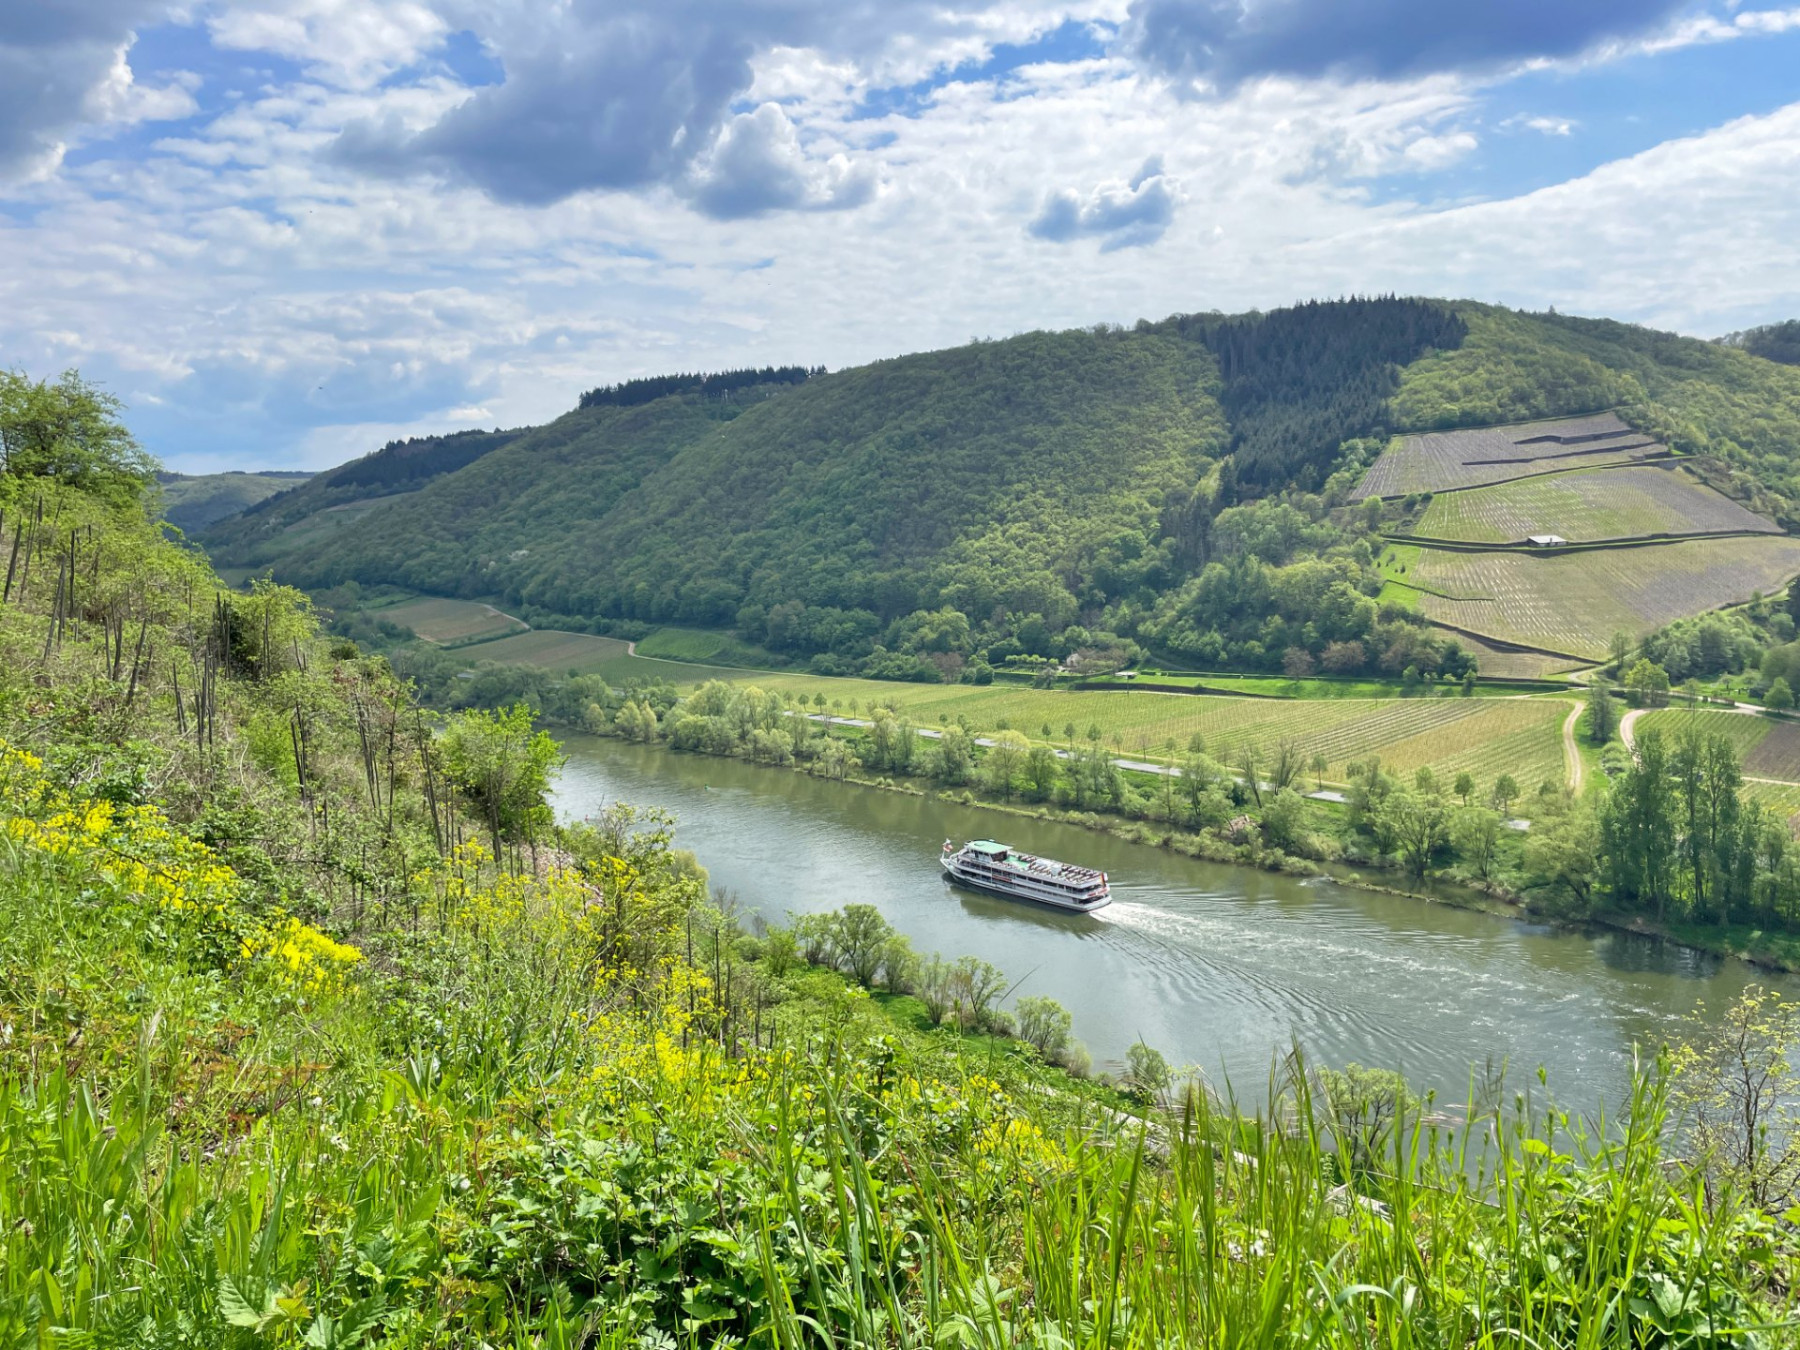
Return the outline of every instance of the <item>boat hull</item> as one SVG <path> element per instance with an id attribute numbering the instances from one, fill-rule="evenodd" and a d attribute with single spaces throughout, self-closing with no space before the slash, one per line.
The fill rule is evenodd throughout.
<path id="1" fill-rule="evenodd" d="M 1109 893 L 1095 900 L 1085 903 L 1066 901 L 1011 889 L 986 880 L 963 875 L 946 859 L 941 862 L 947 879 L 958 886 L 1003 898 L 1066 914 L 1092 914 L 1112 903 Z"/>

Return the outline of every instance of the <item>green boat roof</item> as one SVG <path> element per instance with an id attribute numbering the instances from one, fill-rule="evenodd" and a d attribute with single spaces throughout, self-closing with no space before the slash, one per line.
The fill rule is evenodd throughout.
<path id="1" fill-rule="evenodd" d="M 990 840 L 970 841 L 968 848 L 974 852 L 989 854 L 1003 854 L 1009 851 L 1009 846 Z"/>

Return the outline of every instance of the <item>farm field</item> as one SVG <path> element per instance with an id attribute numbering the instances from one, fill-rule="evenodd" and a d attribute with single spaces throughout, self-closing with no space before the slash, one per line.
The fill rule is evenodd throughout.
<path id="1" fill-rule="evenodd" d="M 421 596 L 373 611 L 377 616 L 408 629 L 424 640 L 443 645 L 458 645 L 526 631 L 528 626 L 489 605 L 477 602 L 426 596 Z"/>
<path id="2" fill-rule="evenodd" d="M 1495 486 L 1435 496 L 1411 533 L 1433 538 L 1486 543 L 1518 543 L 1535 534 L 1555 534 L 1576 543 L 1662 534 L 1690 534 L 1753 531 L 1781 533 L 1779 526 L 1739 505 L 1678 467 L 1644 466 L 1600 469 L 1520 480 Z"/>
<path id="3" fill-rule="evenodd" d="M 1800 828 L 1800 784 L 1747 781 L 1743 789 L 1745 794 L 1785 819 L 1790 829 Z"/>
<path id="4" fill-rule="evenodd" d="M 1492 484 L 1566 468 L 1588 468 L 1629 463 L 1667 453 L 1666 448 L 1632 429 L 1610 412 L 1591 416 L 1493 427 L 1413 434 L 1397 438 L 1364 475 L 1355 496 L 1396 497 L 1418 492 L 1436 492 Z"/>
<path id="5" fill-rule="evenodd" d="M 626 640 L 553 630 L 534 630 L 480 644 L 467 652 L 472 660 L 529 665 L 550 670 L 602 675 L 616 685 L 632 679 L 647 680 L 661 679 L 676 685 L 693 685 L 715 678 L 744 680 L 746 671 L 648 658 L 631 654 Z"/>
<path id="6" fill-rule="evenodd" d="M 1772 730 L 1782 725 L 1764 717 L 1719 709 L 1672 708 L 1645 711 L 1633 724 L 1634 737 L 1640 737 L 1648 730 L 1660 731 L 1666 742 L 1671 742 L 1692 728 L 1710 736 L 1722 736 L 1730 740 L 1741 757 L 1748 757 Z"/>
<path id="7" fill-rule="evenodd" d="M 1420 589 L 1416 607 L 1429 618 L 1503 640 L 1596 659 L 1605 655 L 1610 634 L 1621 629 L 1637 636 L 1665 623 L 1749 598 L 1754 591 L 1775 592 L 1800 570 L 1800 539 L 1781 537 L 1681 541 L 1640 547 L 1540 556 L 1518 552 L 1466 553 L 1422 548 L 1407 567 L 1406 580 Z"/>
<path id="8" fill-rule="evenodd" d="M 1272 700 L 1143 692 L 1096 692 L 916 685 L 770 674 L 753 680 L 761 688 L 806 698 L 822 692 L 848 715 L 865 715 L 871 703 L 898 705 L 923 728 L 963 718 L 979 733 L 992 732 L 1004 725 L 1041 741 L 1045 724 L 1059 745 L 1071 723 L 1079 743 L 1090 725 L 1099 726 L 1107 746 L 1125 754 L 1166 760 L 1171 741 L 1178 755 L 1198 732 L 1212 756 L 1228 763 L 1246 741 L 1267 749 L 1285 736 L 1296 741 L 1305 760 L 1322 753 L 1328 762 L 1327 778 L 1342 782 L 1348 764 L 1374 755 L 1406 772 L 1425 766 L 1453 774 L 1467 768 L 1485 780 L 1510 771 L 1526 787 L 1563 777 L 1560 725 L 1568 710 L 1567 700 L 1446 696 L 1411 699 Z"/>
<path id="9" fill-rule="evenodd" d="M 714 631 L 676 627 L 661 627 L 637 641 L 636 647 L 639 655 L 669 660 L 762 668 L 776 665 L 781 662 L 769 652 L 744 642 L 731 635 Z"/>
<path id="10" fill-rule="evenodd" d="M 1535 652 L 1522 652 L 1503 649 L 1469 634 L 1442 629 L 1477 660 L 1480 675 L 1507 679 L 1535 679 L 1551 677 L 1577 668 L 1583 663 L 1566 658 Z"/>
<path id="11" fill-rule="evenodd" d="M 1713 709 L 1694 710 L 1670 708 L 1646 713 L 1635 722 L 1634 731 L 1638 735 L 1653 727 L 1670 739 L 1682 734 L 1684 727 L 1697 726 L 1706 734 L 1728 737 L 1741 756 L 1744 774 L 1748 777 L 1776 779 L 1800 786 L 1800 723 L 1747 713 Z"/>

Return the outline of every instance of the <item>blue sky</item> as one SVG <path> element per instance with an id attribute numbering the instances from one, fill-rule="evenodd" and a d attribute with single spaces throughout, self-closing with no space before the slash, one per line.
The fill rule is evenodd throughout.
<path id="1" fill-rule="evenodd" d="M 551 7 L 508 0 L 65 0 L 0 9 L 0 360 L 37 374 L 77 365 L 121 394 L 146 445 L 175 468 L 324 467 L 408 433 L 539 422 L 571 407 L 582 388 L 643 373 L 769 363 L 845 364 L 1011 332 L 1389 289 L 1608 315 L 1704 336 L 1800 314 L 1800 9 L 1762 0 L 1517 0 L 1479 7 L 1401 0 L 575 0 Z"/>

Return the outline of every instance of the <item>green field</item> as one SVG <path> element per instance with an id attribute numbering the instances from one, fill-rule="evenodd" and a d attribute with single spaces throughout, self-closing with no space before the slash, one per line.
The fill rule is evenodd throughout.
<path id="1" fill-rule="evenodd" d="M 446 598 L 421 596 L 378 609 L 379 616 L 409 630 L 422 639 L 441 645 L 454 646 L 526 631 L 528 626 L 487 604 Z"/>
<path id="2" fill-rule="evenodd" d="M 601 675 L 615 685 L 632 680 L 665 680 L 676 685 L 695 685 L 712 678 L 745 680 L 746 671 L 648 658 L 630 653 L 630 644 L 621 639 L 551 630 L 535 630 L 480 644 L 467 652 L 472 660 L 528 665 L 554 671 Z"/>
<path id="3" fill-rule="evenodd" d="M 1432 538 L 1487 543 L 1516 543 L 1536 534 L 1553 534 L 1577 543 L 1660 534 L 1689 534 L 1749 531 L 1780 533 L 1778 525 L 1753 513 L 1678 468 L 1639 467 L 1601 469 L 1520 480 L 1493 487 L 1439 494 L 1408 533 Z"/>
<path id="4" fill-rule="evenodd" d="M 763 649 L 744 642 L 727 633 L 709 630 L 662 626 L 637 642 L 636 649 L 641 656 L 684 662 L 758 668 L 767 668 L 779 664 L 779 659 Z"/>
<path id="5" fill-rule="evenodd" d="M 1800 724 L 1749 713 L 1712 709 L 1672 708 L 1643 713 L 1634 724 L 1634 738 L 1641 737 L 1646 730 L 1655 729 L 1671 740 L 1690 728 L 1698 728 L 1703 734 L 1728 738 L 1741 758 L 1745 794 L 1780 814 L 1792 826 L 1800 825 Z"/>
<path id="6" fill-rule="evenodd" d="M 1800 570 L 1800 539 L 1780 537 L 1681 541 L 1650 546 L 1541 556 L 1517 552 L 1469 553 L 1423 548 L 1401 579 L 1421 589 L 1415 605 L 1426 617 L 1500 639 L 1596 659 L 1605 655 L 1610 634 L 1621 629 L 1637 636 L 1674 620 L 1750 598 L 1752 592 L 1774 593 Z"/>
<path id="7" fill-rule="evenodd" d="M 1738 751 L 1746 777 L 1779 780 L 1783 783 L 1800 785 L 1800 723 L 1750 713 L 1711 709 L 1666 709 L 1642 714 L 1633 727 L 1638 736 L 1651 727 L 1660 730 L 1667 737 L 1679 736 L 1686 727 L 1697 726 L 1706 734 L 1727 737 Z"/>
<path id="8" fill-rule="evenodd" d="M 1128 755 L 1166 759 L 1171 742 L 1179 754 L 1196 732 L 1204 738 L 1209 755 L 1229 763 L 1246 741 L 1267 750 L 1284 737 L 1295 740 L 1305 761 L 1320 753 L 1328 759 L 1327 779 L 1343 781 L 1347 764 L 1374 755 L 1407 772 L 1426 765 L 1451 774 L 1467 769 L 1487 781 L 1504 772 L 1528 786 L 1564 777 L 1560 727 L 1569 707 L 1565 699 L 1467 698 L 1274 700 L 1144 692 L 1056 691 L 1001 687 L 933 686 L 778 674 L 754 677 L 757 687 L 811 699 L 821 692 L 846 715 L 866 714 L 874 704 L 900 706 L 923 727 L 964 719 L 980 733 L 1008 727 L 1040 740 L 1048 724 L 1052 741 L 1061 743 L 1070 724 L 1080 742 L 1090 725 L 1100 728 L 1106 745 Z"/>

